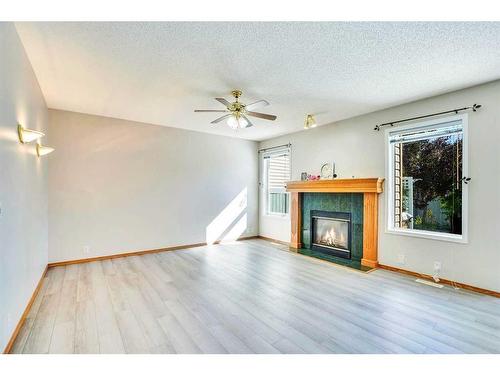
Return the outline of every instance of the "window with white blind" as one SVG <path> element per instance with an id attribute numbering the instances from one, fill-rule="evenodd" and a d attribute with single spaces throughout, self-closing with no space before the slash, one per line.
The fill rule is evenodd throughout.
<path id="1" fill-rule="evenodd" d="M 266 214 L 285 215 L 289 213 L 289 194 L 287 193 L 285 188 L 286 182 L 290 180 L 291 173 L 290 156 L 290 149 L 287 145 L 283 147 L 277 148 L 262 153 L 263 159 L 263 181 L 265 193 L 266 207 Z"/>
<path id="2" fill-rule="evenodd" d="M 386 131 L 388 151 L 388 229 L 392 232 L 464 242 L 466 238 L 467 214 L 467 181 L 463 182 L 467 175 L 467 115 L 458 115 L 389 129 Z"/>

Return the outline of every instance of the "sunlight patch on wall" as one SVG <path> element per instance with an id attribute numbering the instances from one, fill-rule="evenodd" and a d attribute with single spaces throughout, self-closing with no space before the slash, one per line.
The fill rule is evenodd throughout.
<path id="1" fill-rule="evenodd" d="M 245 213 L 232 227 L 226 234 L 222 236 L 221 242 L 228 242 L 235 241 L 246 231 L 247 227 L 247 214 Z"/>
<path id="2" fill-rule="evenodd" d="M 206 240 L 207 244 L 212 244 L 221 239 L 225 240 L 229 236 L 234 237 L 235 233 L 240 232 L 238 236 L 242 234 L 246 229 L 247 225 L 247 217 L 246 213 L 235 223 L 238 218 L 247 208 L 247 188 L 245 187 L 220 213 L 206 228 Z"/>

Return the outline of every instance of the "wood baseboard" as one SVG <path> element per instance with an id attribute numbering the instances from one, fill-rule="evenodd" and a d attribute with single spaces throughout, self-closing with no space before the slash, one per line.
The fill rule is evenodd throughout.
<path id="1" fill-rule="evenodd" d="M 48 270 L 48 266 L 46 266 L 38 283 L 25 309 L 20 319 L 13 332 L 9 341 L 4 349 L 3 354 L 9 354 L 12 348 L 21 328 L 24 323 L 29 312 L 37 296 L 42 285 L 43 280 Z"/>
<path id="2" fill-rule="evenodd" d="M 207 245 L 206 243 L 193 243 L 195 244 L 182 245 L 163 248 L 143 250 L 123 253 L 86 258 L 55 262 L 49 263 L 48 266 L 50 268 L 75 264 L 78 264 L 111 259 L 148 254 L 170 251 L 199 247 Z"/>
<path id="3" fill-rule="evenodd" d="M 180 245 L 156 249 L 152 249 L 136 251 L 132 252 L 120 253 L 95 257 L 55 262 L 49 263 L 48 266 L 50 268 L 60 266 L 65 266 L 67 265 L 84 263 L 110 259 L 133 256 L 149 254 L 170 251 L 206 246 L 208 244 L 205 242 L 201 243 L 197 243 L 184 245 Z M 245 240 L 255 239 L 260 236 L 239 237 L 238 241 Z M 220 240 L 213 243 L 216 244 L 220 244 Z"/>
<path id="4" fill-rule="evenodd" d="M 498 292 L 481 288 L 449 280 L 440 278 L 440 283 L 443 284 L 459 287 L 459 288 L 475 292 L 482 294 L 489 295 L 500 299 L 500 292 Z M 423 274 L 387 265 L 379 264 L 378 268 L 407 275 L 421 278 L 430 280 L 434 281 L 431 275 Z"/>

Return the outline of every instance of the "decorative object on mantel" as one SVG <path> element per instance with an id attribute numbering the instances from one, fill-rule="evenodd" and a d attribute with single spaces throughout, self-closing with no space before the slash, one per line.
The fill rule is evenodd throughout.
<path id="1" fill-rule="evenodd" d="M 306 172 L 302 172 L 301 175 L 301 181 L 306 181 L 327 180 L 331 180 L 337 177 L 337 175 L 335 172 L 335 163 L 331 162 L 333 163 L 326 163 L 322 165 L 320 171 L 320 175 L 313 175 L 309 174 Z"/>
<path id="2" fill-rule="evenodd" d="M 301 175 L 301 181 L 311 181 L 320 180 L 321 178 L 321 176 L 319 175 L 313 175 L 309 174 L 306 172 L 302 172 Z"/>
<path id="3" fill-rule="evenodd" d="M 337 174 L 335 174 L 335 163 L 331 162 L 333 163 L 326 163 L 321 166 L 321 179 L 333 179 L 337 177 Z"/>
<path id="4" fill-rule="evenodd" d="M 472 106 L 455 109 L 436 113 L 425 115 L 409 118 L 381 124 L 380 125 L 376 125 L 374 129 L 375 131 L 379 131 L 381 127 L 387 126 L 391 126 L 391 127 L 397 124 L 410 121 L 415 120 L 431 117 L 447 114 L 452 113 L 458 114 L 460 112 L 464 111 L 471 110 L 475 112 L 480 108 L 483 106 L 479 104 L 473 104 Z"/>

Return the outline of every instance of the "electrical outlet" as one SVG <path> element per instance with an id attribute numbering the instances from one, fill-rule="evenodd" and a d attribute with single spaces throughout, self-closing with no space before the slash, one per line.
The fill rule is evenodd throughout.
<path id="1" fill-rule="evenodd" d="M 397 257 L 397 262 L 400 264 L 405 264 L 405 255 L 403 254 L 398 254 Z"/>
<path id="2" fill-rule="evenodd" d="M 87 246 L 83 246 L 83 253 L 85 254 L 89 254 L 90 252 L 90 248 L 87 244 Z"/>
<path id="3" fill-rule="evenodd" d="M 438 272 L 441 271 L 442 265 L 443 264 L 439 261 L 434 261 L 434 271 Z"/>

